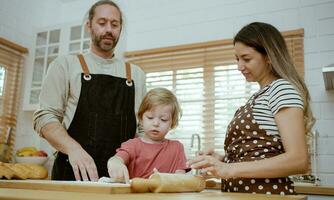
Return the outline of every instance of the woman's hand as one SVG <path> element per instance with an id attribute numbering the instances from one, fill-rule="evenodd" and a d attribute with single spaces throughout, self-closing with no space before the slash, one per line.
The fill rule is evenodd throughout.
<path id="1" fill-rule="evenodd" d="M 119 157 L 115 156 L 109 159 L 107 164 L 109 176 L 113 179 L 119 182 L 122 182 L 129 183 L 129 173 L 127 167 L 124 163 L 122 159 Z"/>
<path id="2" fill-rule="evenodd" d="M 213 176 L 223 178 L 231 178 L 230 173 L 230 166 L 227 164 L 222 162 L 213 156 L 207 155 L 200 155 L 189 161 L 188 161 L 187 165 L 193 169 L 200 169 L 201 174 L 205 176 Z"/>
<path id="3" fill-rule="evenodd" d="M 98 174 L 96 166 L 94 161 L 92 158 L 84 149 L 80 148 L 76 148 L 68 153 L 69 161 L 72 167 L 74 174 L 76 180 L 81 180 L 81 177 L 83 181 L 94 181 L 94 182 L 98 181 Z"/>
<path id="4" fill-rule="evenodd" d="M 197 156 L 204 155 L 209 155 L 217 159 L 218 160 L 222 161 L 224 157 L 225 156 L 221 155 L 213 150 L 215 149 L 213 148 L 208 148 L 197 152 L 196 154 Z"/>

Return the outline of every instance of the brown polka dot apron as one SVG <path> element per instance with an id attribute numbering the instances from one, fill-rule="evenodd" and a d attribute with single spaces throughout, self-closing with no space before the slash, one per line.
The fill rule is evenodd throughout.
<path id="1" fill-rule="evenodd" d="M 266 130 L 260 128 L 253 116 L 252 112 L 253 112 L 252 108 L 258 95 L 250 101 L 244 106 L 240 107 L 236 112 L 231 122 L 228 127 L 224 146 L 225 154 L 224 163 L 231 163 L 255 161 L 273 157 L 278 155 L 284 153 L 283 145 L 279 136 L 267 134 Z M 240 178 L 222 179 L 222 191 L 229 192 L 256 193 L 269 194 L 295 194 L 293 183 L 288 177 L 284 177 L 280 178 Z"/>

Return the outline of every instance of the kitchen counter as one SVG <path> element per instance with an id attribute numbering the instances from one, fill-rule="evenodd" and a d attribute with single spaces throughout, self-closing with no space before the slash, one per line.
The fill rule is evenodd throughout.
<path id="1" fill-rule="evenodd" d="M 262 200 L 266 199 L 287 200 L 302 200 L 307 198 L 303 195 L 293 195 L 287 196 L 255 194 L 231 193 L 224 193 L 216 189 L 207 189 L 201 192 L 175 193 L 131 193 L 130 184 L 112 183 L 102 183 L 70 181 L 33 180 L 0 180 L 0 199 L 11 199 L 36 200 L 34 199 L 43 200 L 52 200 L 56 199 L 67 200 L 102 200 L 106 199 L 143 200 L 151 199 L 158 200 L 176 199 L 185 200 L 208 200 L 206 199 L 215 200 Z"/>
<path id="2" fill-rule="evenodd" d="M 334 186 L 319 186 L 311 184 L 295 183 L 295 189 L 297 193 L 302 194 L 319 195 L 325 195 L 334 196 Z"/>
<path id="3" fill-rule="evenodd" d="M 181 200 L 242 200 L 263 200 L 267 199 L 280 200 L 301 200 L 308 199 L 304 196 L 299 196 L 301 195 L 293 196 L 267 195 L 253 194 L 229 193 L 223 193 L 219 191 L 215 190 L 206 190 L 202 192 L 198 193 L 141 193 L 119 194 L 104 194 L 92 193 L 72 192 L 50 191 L 34 190 L 20 189 L 16 189 L 0 188 L 0 199 L 12 200 L 16 200 L 20 199 L 25 200 L 53 200 L 57 199 L 66 200 L 108 200 L 112 199 L 127 200 L 146 200 L 150 199 L 159 200 L 168 200 L 172 199 Z"/>
<path id="4" fill-rule="evenodd" d="M 317 185 L 306 183 L 294 183 L 296 192 L 299 194 L 318 195 L 325 195 L 334 196 L 334 186 L 325 186 Z M 208 180 L 206 184 L 206 188 L 220 190 L 221 186 L 221 182 L 216 179 L 212 180 Z"/>

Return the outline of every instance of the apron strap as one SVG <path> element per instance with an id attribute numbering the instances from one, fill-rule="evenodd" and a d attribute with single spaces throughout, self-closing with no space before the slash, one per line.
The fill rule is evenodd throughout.
<path id="1" fill-rule="evenodd" d="M 91 78 L 91 77 L 88 67 L 87 63 L 86 63 L 84 58 L 82 54 L 78 54 L 77 56 L 80 62 L 84 75 L 84 79 L 86 80 L 90 80 Z"/>
<path id="2" fill-rule="evenodd" d="M 131 86 L 132 84 L 131 70 L 131 66 L 130 63 L 126 62 L 125 64 L 126 68 L 126 73 L 127 85 Z"/>

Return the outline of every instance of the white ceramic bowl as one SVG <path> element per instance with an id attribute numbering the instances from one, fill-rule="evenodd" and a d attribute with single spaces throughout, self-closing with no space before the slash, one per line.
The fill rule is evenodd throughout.
<path id="1" fill-rule="evenodd" d="M 47 162 L 48 158 L 48 157 L 31 156 L 23 157 L 15 156 L 16 163 L 30 163 L 34 164 L 43 165 Z"/>

